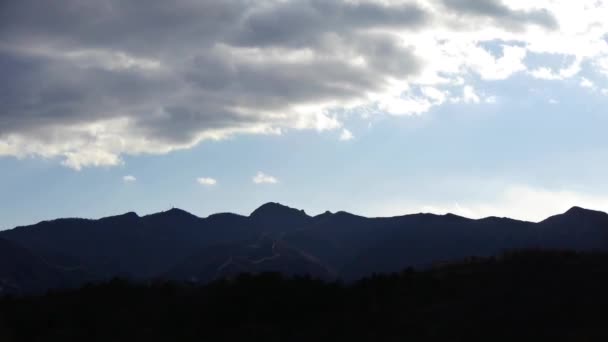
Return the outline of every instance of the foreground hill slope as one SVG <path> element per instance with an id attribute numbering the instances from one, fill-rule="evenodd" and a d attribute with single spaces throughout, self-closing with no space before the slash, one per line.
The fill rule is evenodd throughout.
<path id="1" fill-rule="evenodd" d="M 83 282 L 91 279 L 83 270 L 77 269 L 68 269 L 55 266 L 48 263 L 43 259 L 32 253 L 26 249 L 13 242 L 0 238 L 0 296 L 7 293 L 18 294 L 24 294 L 46 290 L 48 288 L 67 288 L 77 286 Z"/>
<path id="2" fill-rule="evenodd" d="M 0 340 L 5 341 L 84 341 L 92 338 L 96 341 L 443 341 L 605 341 L 608 337 L 605 316 L 608 299 L 608 255 L 600 253 L 565 253 L 530 251 L 449 264 L 423 271 L 408 270 L 397 274 L 373 276 L 351 284 L 330 283 L 304 278 L 288 279 L 277 274 L 242 276 L 201 286 L 156 283 L 148 285 L 136 284 L 118 280 L 103 284 L 31 298 L 0 298 Z"/>

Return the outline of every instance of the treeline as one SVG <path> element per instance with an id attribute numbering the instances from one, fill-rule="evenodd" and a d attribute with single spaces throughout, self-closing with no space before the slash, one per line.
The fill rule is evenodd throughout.
<path id="1" fill-rule="evenodd" d="M 458 263 L 444 264 L 431 270 L 419 271 L 409 269 L 397 274 L 372 276 L 352 284 L 329 283 L 305 277 L 287 278 L 277 274 L 243 275 L 203 286 L 169 283 L 137 284 L 118 279 L 102 284 L 86 286 L 78 290 L 55 292 L 33 297 L 5 297 L 0 300 L 0 341 L 327 341 L 608 341 L 608 254 L 593 253 L 519 251 L 496 258 L 474 258 Z"/>

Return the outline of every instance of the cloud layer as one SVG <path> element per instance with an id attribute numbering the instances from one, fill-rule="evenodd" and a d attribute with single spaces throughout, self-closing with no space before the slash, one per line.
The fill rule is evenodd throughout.
<path id="1" fill-rule="evenodd" d="M 528 72 L 531 77 L 557 80 L 576 76 L 584 62 L 591 62 L 599 72 L 608 73 L 608 47 L 606 42 L 608 5 L 598 1 L 529 1 L 465 0 L 391 1 L 333 1 L 319 0 L 273 1 L 226 0 L 218 1 L 133 1 L 103 0 L 92 2 L 57 0 L 53 6 L 42 6 L 37 0 L 5 1 L 0 6 L 0 72 L 5 79 L 0 92 L 0 156 L 60 158 L 63 164 L 74 169 L 121 164 L 123 154 L 162 153 L 191 147 L 206 139 L 220 139 L 237 134 L 278 134 L 293 129 L 329 130 L 342 128 L 342 113 L 362 110 L 399 115 L 421 114 L 449 99 L 472 103 L 483 101 L 465 79 L 503 80 L 516 73 Z M 551 66 L 527 67 L 525 57 L 531 54 L 550 54 L 571 58 L 572 64 L 558 69 Z"/>

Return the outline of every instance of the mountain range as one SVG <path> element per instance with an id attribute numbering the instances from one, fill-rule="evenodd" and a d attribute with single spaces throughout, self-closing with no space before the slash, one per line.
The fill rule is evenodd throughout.
<path id="1" fill-rule="evenodd" d="M 465 258 L 497 255 L 505 251 L 524 249 L 551 249 L 585 251 L 608 251 L 608 214 L 576 207 L 537 223 L 494 217 L 475 220 L 453 215 L 418 214 L 380 218 L 368 218 L 345 212 L 328 212 L 315 216 L 308 215 L 303 211 L 275 203 L 266 203 L 247 216 L 222 212 L 202 219 L 178 208 L 141 217 L 132 212 L 96 220 L 72 218 L 47 221 L 0 232 L 0 293 L 29 293 L 78 286 L 85 283 L 123 277 L 139 281 L 170 280 L 203 283 L 241 273 L 279 272 L 288 275 L 305 275 L 328 280 L 340 279 L 350 281 L 376 273 L 397 272 L 409 267 L 422 268 Z"/>

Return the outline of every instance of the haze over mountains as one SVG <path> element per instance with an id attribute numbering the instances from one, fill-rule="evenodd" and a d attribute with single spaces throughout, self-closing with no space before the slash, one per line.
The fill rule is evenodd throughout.
<path id="1" fill-rule="evenodd" d="M 203 283 L 241 273 L 280 272 L 289 275 L 307 275 L 329 280 L 340 278 L 349 281 L 376 273 L 398 272 L 410 266 L 419 268 L 474 256 L 492 256 L 508 250 L 535 248 L 586 251 L 608 251 L 608 214 L 576 207 L 538 223 L 493 217 L 475 220 L 453 215 L 420 214 L 382 218 L 369 218 L 341 212 L 309 216 L 305 212 L 276 203 L 266 203 L 247 216 L 225 213 L 200 218 L 178 208 L 142 217 L 133 212 L 95 220 L 70 218 L 53 220 L 0 232 L 0 292 L 26 293 L 77 286 L 86 282 L 104 280 L 119 276 L 143 281 L 156 280 L 173 280 Z"/>

